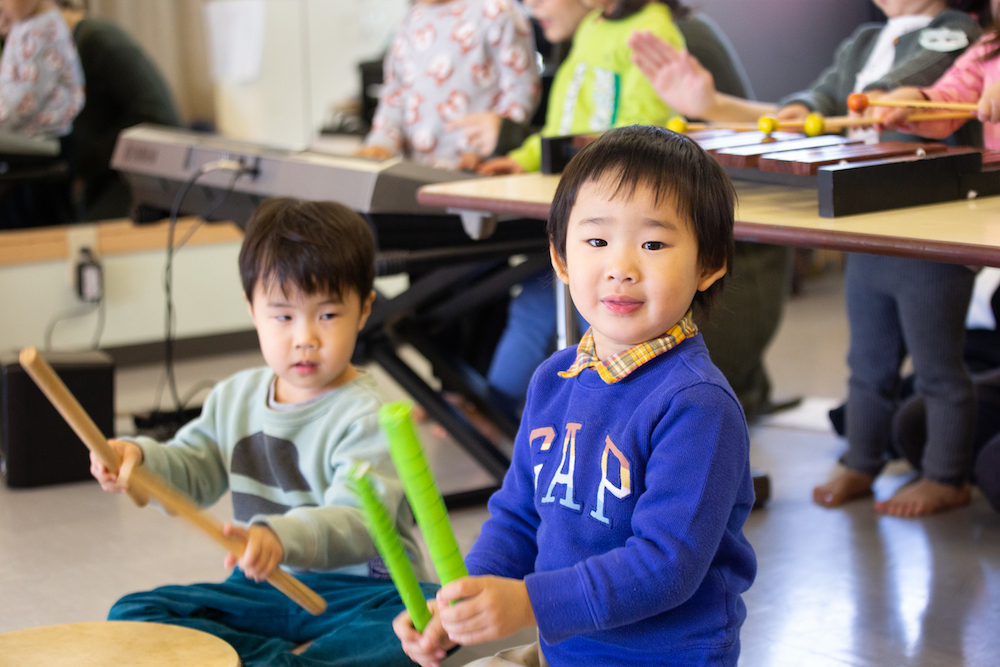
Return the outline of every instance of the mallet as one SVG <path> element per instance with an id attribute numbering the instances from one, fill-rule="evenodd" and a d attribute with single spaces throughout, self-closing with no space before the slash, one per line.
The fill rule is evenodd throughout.
<path id="1" fill-rule="evenodd" d="M 976 112 L 979 104 L 973 103 L 943 102 L 936 102 L 928 100 L 892 100 L 878 99 L 872 100 L 863 93 L 853 93 L 847 97 L 847 107 L 854 112 L 861 113 L 871 106 L 893 108 L 918 108 Z"/>

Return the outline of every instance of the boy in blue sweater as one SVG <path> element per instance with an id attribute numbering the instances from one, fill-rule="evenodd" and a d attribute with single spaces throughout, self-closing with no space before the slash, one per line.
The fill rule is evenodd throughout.
<path id="1" fill-rule="evenodd" d="M 756 576 L 755 554 L 741 531 L 754 501 L 748 454 L 749 440 L 744 415 L 729 385 L 713 364 L 692 320 L 691 303 L 711 300 L 733 258 L 734 190 L 719 165 L 690 139 L 657 127 L 633 126 L 610 131 L 575 157 L 561 178 L 548 225 L 553 267 L 591 327 L 577 346 L 556 353 L 534 373 L 508 474 L 489 504 L 491 514 L 466 560 L 471 575 L 442 587 L 432 605 L 434 618 L 420 635 L 404 612 L 393 624 L 407 654 L 423 666 L 437 665 L 451 646 L 497 639 L 537 624 L 540 643 L 506 651 L 489 660 L 488 665 L 616 666 L 659 665 L 736 665 L 745 608 L 740 597 Z"/>

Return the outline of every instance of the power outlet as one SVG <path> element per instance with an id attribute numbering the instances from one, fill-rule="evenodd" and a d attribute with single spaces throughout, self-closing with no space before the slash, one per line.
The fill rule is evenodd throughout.
<path id="1" fill-rule="evenodd" d="M 78 278 L 77 267 L 82 249 L 88 248 L 94 257 L 98 259 L 98 224 L 74 224 L 67 227 L 67 273 L 70 287 L 75 291 Z"/>

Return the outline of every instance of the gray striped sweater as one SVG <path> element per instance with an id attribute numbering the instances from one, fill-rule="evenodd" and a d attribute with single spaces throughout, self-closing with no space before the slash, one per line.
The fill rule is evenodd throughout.
<path id="1" fill-rule="evenodd" d="M 172 441 L 165 443 L 142 437 L 132 438 L 143 450 L 145 464 L 204 507 L 215 503 L 227 490 L 231 491 L 235 521 L 242 524 L 266 524 L 280 537 L 285 553 L 283 566 L 303 570 L 336 570 L 340 573 L 383 577 L 385 573 L 354 497 L 345 484 L 354 459 L 371 462 L 373 482 L 385 500 L 421 581 L 428 580 L 412 530 L 413 520 L 376 419 L 381 400 L 373 379 L 366 373 L 299 409 L 285 412 L 269 408 L 267 402 L 273 371 L 266 367 L 241 372 L 215 386 L 205 402 L 201 416 L 183 427 Z"/>

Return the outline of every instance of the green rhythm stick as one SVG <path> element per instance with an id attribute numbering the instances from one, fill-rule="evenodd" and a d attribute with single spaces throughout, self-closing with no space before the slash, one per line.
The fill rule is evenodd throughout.
<path id="1" fill-rule="evenodd" d="M 450 525 L 445 505 L 426 462 L 411 419 L 409 403 L 401 401 L 383 405 L 379 412 L 379 423 L 387 437 L 391 457 L 399 474 L 416 519 L 423 535 L 442 586 L 453 580 L 469 575 Z"/>
<path id="2" fill-rule="evenodd" d="M 405 552 L 396 526 L 367 477 L 367 472 L 371 465 L 366 462 L 359 462 L 354 465 L 349 476 L 351 489 L 361 501 L 364 511 L 368 528 L 377 549 L 381 556 L 418 632 L 422 632 L 431 617 L 427 604 L 411 563 Z"/>

